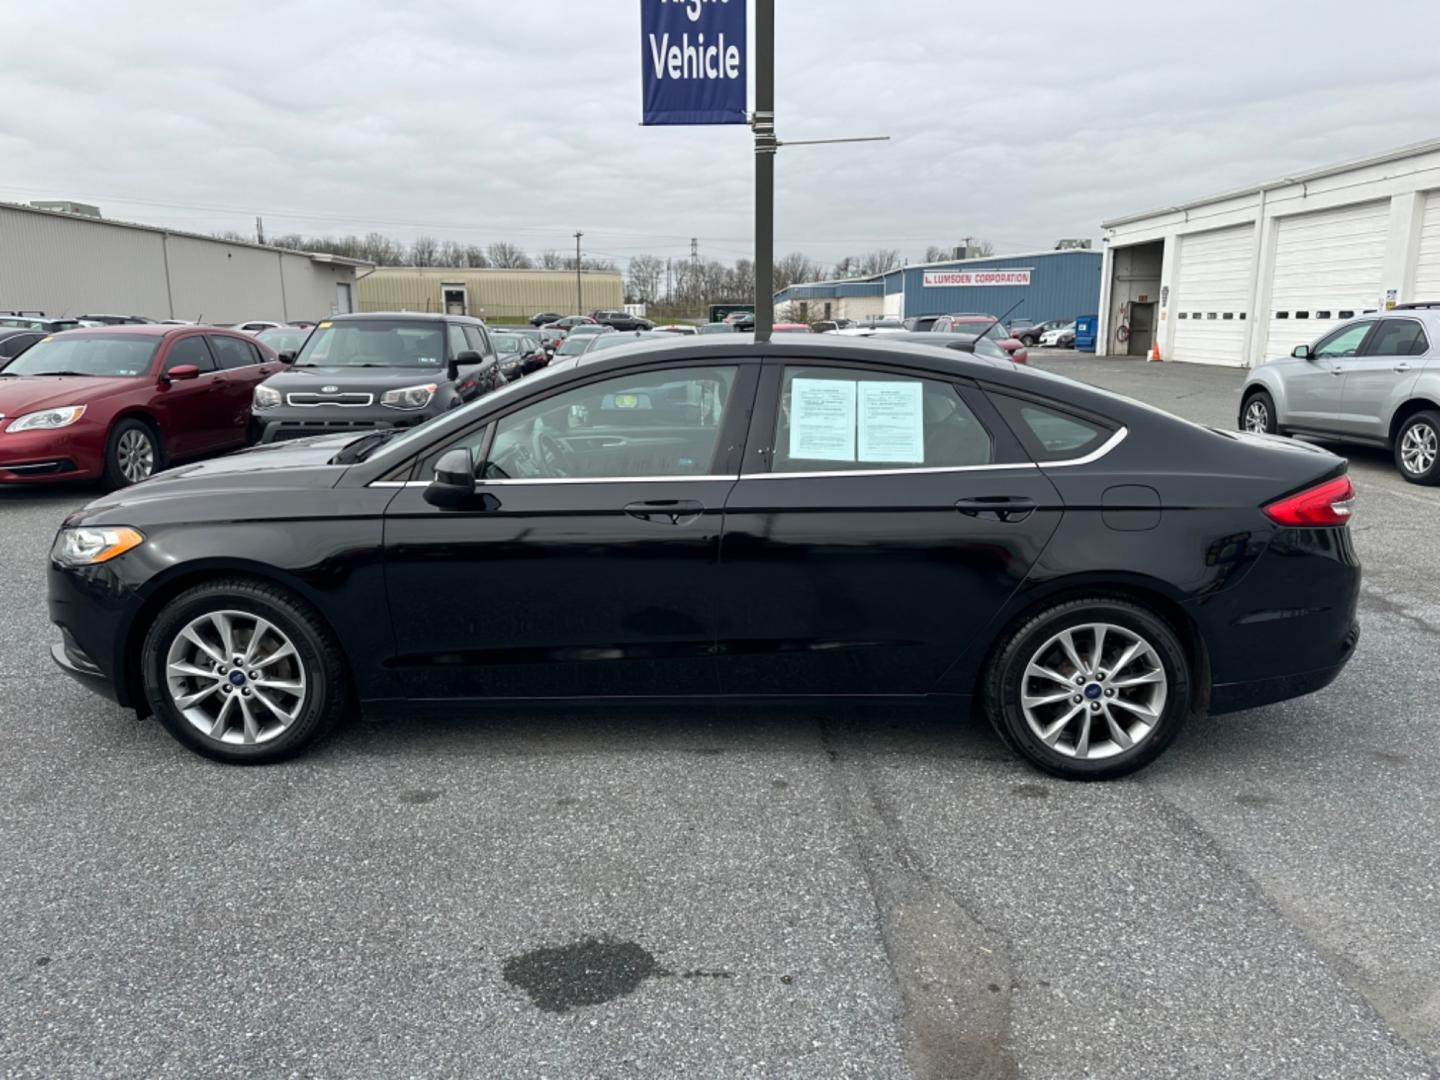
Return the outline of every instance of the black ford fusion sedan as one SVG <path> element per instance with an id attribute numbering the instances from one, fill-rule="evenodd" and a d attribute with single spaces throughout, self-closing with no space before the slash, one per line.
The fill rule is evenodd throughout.
<path id="1" fill-rule="evenodd" d="M 195 751 L 229 762 L 270 762 L 298 753 L 354 707 L 388 702 L 672 698 L 796 699 L 839 696 L 930 698 L 959 712 L 978 704 L 1008 746 L 1055 775 L 1089 779 L 1123 775 L 1156 757 L 1190 714 L 1248 708 L 1314 691 L 1334 680 L 1355 647 L 1359 566 L 1347 528 L 1353 492 L 1342 460 L 1321 449 L 1277 438 L 1209 429 L 1056 376 L 922 345 L 815 337 L 764 344 L 733 335 L 637 344 L 564 371 L 544 371 L 412 429 L 303 439 L 173 469 L 93 503 L 64 522 L 49 568 L 50 614 L 64 631 L 53 657 L 72 676 L 165 726 Z"/>

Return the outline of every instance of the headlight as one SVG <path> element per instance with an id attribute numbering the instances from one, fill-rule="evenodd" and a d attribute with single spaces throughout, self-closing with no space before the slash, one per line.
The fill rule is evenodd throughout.
<path id="1" fill-rule="evenodd" d="M 137 530 L 127 527 L 74 527 L 62 529 L 56 539 L 51 555 L 55 562 L 72 567 L 98 564 L 111 560 L 144 542 L 144 536 Z"/>
<path id="2" fill-rule="evenodd" d="M 251 407 L 256 410 L 261 410 L 279 406 L 282 402 L 282 396 L 279 391 L 263 385 L 255 386 Z"/>
<path id="3" fill-rule="evenodd" d="M 10 432 L 19 432 L 33 430 L 57 429 L 72 425 L 82 417 L 86 410 L 86 405 L 69 405 L 25 414 L 11 421 L 6 430 Z"/>
<path id="4" fill-rule="evenodd" d="M 431 401 L 437 389 L 437 384 L 426 384 L 387 391 L 381 397 L 381 406 L 407 410 L 416 410 L 425 408 Z"/>

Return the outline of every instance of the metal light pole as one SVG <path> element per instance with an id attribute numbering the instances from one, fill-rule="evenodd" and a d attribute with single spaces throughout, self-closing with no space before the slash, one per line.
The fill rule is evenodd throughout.
<path id="1" fill-rule="evenodd" d="M 576 269 L 577 301 L 575 315 L 583 314 L 583 303 L 581 269 L 581 240 L 584 232 L 578 231 L 574 235 L 576 242 Z"/>
<path id="2" fill-rule="evenodd" d="M 774 319 L 773 289 L 774 249 L 774 168 L 777 149 L 774 112 L 775 67 L 775 35 L 774 0 L 755 0 L 755 110 L 752 120 L 755 142 L 755 271 L 756 293 L 754 337 L 757 342 L 768 342 L 772 336 Z"/>

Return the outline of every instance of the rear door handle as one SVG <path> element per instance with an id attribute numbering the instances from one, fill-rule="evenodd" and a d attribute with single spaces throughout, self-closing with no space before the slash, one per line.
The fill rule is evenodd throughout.
<path id="1" fill-rule="evenodd" d="M 1020 522 L 1029 517 L 1037 508 L 1037 503 L 1029 498 L 1014 496 L 992 496 L 958 500 L 954 507 L 963 514 L 973 517 L 984 515 L 990 515 L 1003 522 Z"/>
<path id="2" fill-rule="evenodd" d="M 684 525 L 698 518 L 705 510 L 704 504 L 694 500 L 653 500 L 630 503 L 624 507 L 625 514 L 643 521 L 659 524 Z"/>
<path id="3" fill-rule="evenodd" d="M 1411 369 L 1411 364 L 1407 362 L 1400 362 L 1392 367 L 1392 371 L 1399 373 L 1405 372 Z"/>

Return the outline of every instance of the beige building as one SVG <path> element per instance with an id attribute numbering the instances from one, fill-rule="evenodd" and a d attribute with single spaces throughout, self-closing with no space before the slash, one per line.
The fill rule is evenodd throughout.
<path id="1" fill-rule="evenodd" d="M 156 227 L 16 205 L 0 203 L 0 310 L 40 310 L 52 315 L 111 313 L 222 323 L 251 319 L 317 319 L 354 309 L 355 269 L 370 265 L 358 260 L 232 241 Z"/>
<path id="2" fill-rule="evenodd" d="M 579 282 L 580 297 L 577 311 L 577 279 L 574 271 L 442 268 L 382 267 L 358 276 L 358 310 L 367 312 L 386 311 L 441 312 L 464 314 L 496 321 L 522 321 L 539 312 L 554 312 L 566 315 L 622 307 L 624 299 L 623 279 L 619 272 L 583 272 Z"/>

